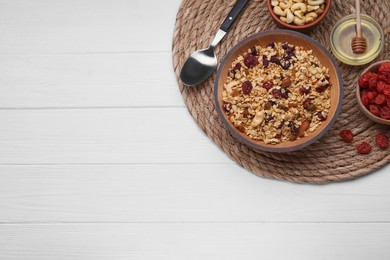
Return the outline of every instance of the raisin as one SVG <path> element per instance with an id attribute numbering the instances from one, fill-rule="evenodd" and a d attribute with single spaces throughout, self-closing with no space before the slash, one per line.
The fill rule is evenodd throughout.
<path id="1" fill-rule="evenodd" d="M 303 101 L 303 105 L 304 109 L 306 109 L 308 111 L 312 111 L 316 110 L 316 106 L 313 104 L 312 103 L 312 99 L 308 98 L 307 99 Z"/>
<path id="2" fill-rule="evenodd" d="M 385 133 L 381 133 L 377 134 L 377 135 L 375 140 L 378 147 L 384 149 L 388 147 L 389 145 L 389 139 Z"/>
<path id="3" fill-rule="evenodd" d="M 223 101 L 223 106 L 224 110 L 228 113 L 230 113 L 230 112 L 232 109 L 232 104 L 228 102 Z"/>
<path id="4" fill-rule="evenodd" d="M 275 118 L 271 115 L 270 115 L 265 118 L 265 122 L 266 124 Z"/>
<path id="5" fill-rule="evenodd" d="M 386 97 L 382 94 L 380 94 L 376 96 L 375 99 L 375 104 L 380 105 L 384 104 L 386 101 Z"/>
<path id="6" fill-rule="evenodd" d="M 287 99 L 288 98 L 288 94 L 291 92 L 288 90 L 282 90 L 281 93 L 281 97 Z"/>
<path id="7" fill-rule="evenodd" d="M 280 134 L 276 134 L 274 138 L 279 139 L 283 138 L 282 137 L 282 135 Z"/>
<path id="8" fill-rule="evenodd" d="M 273 86 L 273 82 L 269 80 L 269 81 L 264 82 L 262 85 L 262 87 L 266 89 L 267 90 L 271 89 Z"/>
<path id="9" fill-rule="evenodd" d="M 230 72 L 230 74 L 231 72 L 234 76 L 236 72 L 239 71 L 240 71 L 241 67 L 242 67 L 241 63 L 237 63 L 234 67 Z"/>
<path id="10" fill-rule="evenodd" d="M 354 138 L 352 131 L 350 130 L 343 130 L 340 132 L 340 136 L 341 138 L 344 142 L 351 143 L 353 140 L 353 136 Z"/>
<path id="11" fill-rule="evenodd" d="M 281 65 L 280 59 L 276 57 L 278 56 L 274 55 L 270 57 L 270 62 L 275 63 L 277 65 Z"/>
<path id="12" fill-rule="evenodd" d="M 264 67 L 264 68 L 268 68 L 269 64 L 269 60 L 268 60 L 266 55 L 263 55 L 262 59 L 262 63 Z"/>
<path id="13" fill-rule="evenodd" d="M 282 43 L 282 48 L 284 49 L 287 54 L 292 53 L 295 49 L 296 48 L 292 45 L 290 45 L 286 43 L 284 43 L 283 45 Z"/>
<path id="14" fill-rule="evenodd" d="M 272 42 L 268 43 L 269 44 L 265 47 L 267 47 L 275 48 L 275 43 L 273 42 Z"/>
<path id="15" fill-rule="evenodd" d="M 250 53 L 255 56 L 258 56 L 259 54 L 255 46 L 254 46 L 250 49 Z"/>
<path id="16" fill-rule="evenodd" d="M 258 58 L 257 57 L 252 55 L 248 53 L 244 58 L 244 62 L 245 66 L 246 66 L 249 68 L 255 67 L 254 66 L 259 64 Z"/>
<path id="17" fill-rule="evenodd" d="M 316 91 L 320 93 L 325 91 L 330 85 L 331 84 L 325 84 L 327 85 L 322 85 L 315 88 Z"/>
<path id="18" fill-rule="evenodd" d="M 311 88 L 312 87 L 307 87 L 307 88 L 303 86 L 302 85 L 299 89 L 299 92 L 302 94 L 308 94 L 310 92 Z"/>
<path id="19" fill-rule="evenodd" d="M 271 92 L 272 96 L 275 98 L 280 98 L 281 96 L 281 91 L 278 89 L 273 89 Z"/>
<path id="20" fill-rule="evenodd" d="M 358 144 L 356 147 L 358 153 L 361 154 L 367 154 L 371 152 L 372 148 L 370 144 L 366 142 L 361 142 L 363 143 Z"/>
<path id="21" fill-rule="evenodd" d="M 390 63 L 383 63 L 385 64 L 381 64 L 378 69 L 378 73 L 381 74 L 390 73 Z"/>
<path id="22" fill-rule="evenodd" d="M 290 121 L 289 126 L 290 130 L 292 135 L 297 136 L 299 131 L 299 130 L 292 121 L 291 123 Z"/>
<path id="23" fill-rule="evenodd" d="M 384 118 L 382 119 L 390 120 L 390 108 L 386 106 L 385 106 L 381 108 L 380 111 L 380 117 Z"/>
<path id="24" fill-rule="evenodd" d="M 380 112 L 378 106 L 373 104 L 370 104 L 368 107 L 369 110 L 373 115 L 378 116 L 380 115 Z"/>
<path id="25" fill-rule="evenodd" d="M 322 113 L 323 112 L 318 112 L 317 115 L 319 120 L 322 121 L 326 121 L 327 117 L 328 116 Z"/>
<path id="26" fill-rule="evenodd" d="M 288 70 L 290 68 L 291 64 L 289 61 L 285 61 L 283 60 L 285 59 L 281 60 L 285 62 L 281 62 L 281 66 L 284 70 Z"/>
<path id="27" fill-rule="evenodd" d="M 264 109 L 267 110 L 271 109 L 271 107 L 276 103 L 273 101 L 267 101 L 264 106 Z"/>
<path id="28" fill-rule="evenodd" d="M 246 81 L 242 83 L 242 90 L 243 94 L 247 95 L 248 94 L 250 93 L 252 89 L 252 85 L 250 81 Z"/>

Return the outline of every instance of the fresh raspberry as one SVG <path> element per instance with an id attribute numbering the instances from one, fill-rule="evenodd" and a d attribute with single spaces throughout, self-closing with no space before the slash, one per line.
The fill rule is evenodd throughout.
<path id="1" fill-rule="evenodd" d="M 361 95 L 361 100 L 364 106 L 367 106 L 365 107 L 369 106 L 370 102 L 368 97 L 367 92 L 363 92 Z"/>
<path id="2" fill-rule="evenodd" d="M 365 73 L 359 77 L 358 82 L 359 86 L 362 88 L 368 88 L 368 82 L 370 78 L 371 74 L 371 72 L 366 72 L 368 73 Z"/>
<path id="3" fill-rule="evenodd" d="M 372 78 L 371 76 L 368 82 L 368 88 L 371 90 L 376 90 L 377 85 L 378 81 L 379 78 L 377 77 L 372 76 Z"/>
<path id="4" fill-rule="evenodd" d="M 372 148 L 370 144 L 366 142 L 361 142 L 363 143 L 358 144 L 356 147 L 358 153 L 361 154 L 367 154 L 371 152 Z"/>
<path id="5" fill-rule="evenodd" d="M 377 84 L 377 90 L 379 93 L 383 93 L 384 89 L 385 89 L 387 84 L 383 81 L 379 81 Z"/>
<path id="6" fill-rule="evenodd" d="M 367 94 L 368 98 L 370 103 L 374 103 L 374 101 L 377 95 L 377 92 L 375 91 L 368 91 Z"/>
<path id="7" fill-rule="evenodd" d="M 340 132 L 340 136 L 344 142 L 351 143 L 353 140 L 353 136 L 354 138 L 352 131 L 350 130 L 343 130 Z"/>
<path id="8" fill-rule="evenodd" d="M 385 133 L 380 133 L 378 134 L 377 135 L 375 141 L 379 148 L 385 149 L 386 148 L 389 146 L 389 139 Z"/>

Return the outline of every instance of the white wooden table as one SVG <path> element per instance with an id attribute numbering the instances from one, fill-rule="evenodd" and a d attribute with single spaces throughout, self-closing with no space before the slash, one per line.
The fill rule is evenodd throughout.
<path id="1" fill-rule="evenodd" d="M 370 175 L 354 181 L 320 186 L 296 184 L 259 178 L 235 164 L 200 130 L 186 109 L 176 83 L 172 68 L 171 43 L 176 13 L 182 0 L 66 0 L 0 0 L 0 259 L 72 260 L 77 259 L 256 259 L 345 260 L 390 260 L 390 166 L 385 167 Z"/>

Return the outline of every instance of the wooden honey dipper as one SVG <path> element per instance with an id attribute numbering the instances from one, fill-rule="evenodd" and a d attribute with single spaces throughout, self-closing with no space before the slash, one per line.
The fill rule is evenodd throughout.
<path id="1" fill-rule="evenodd" d="M 355 54 L 360 54 L 365 52 L 366 48 L 366 39 L 362 36 L 361 25 L 360 6 L 360 0 L 356 0 L 356 37 L 353 38 L 351 44 L 352 49 Z"/>

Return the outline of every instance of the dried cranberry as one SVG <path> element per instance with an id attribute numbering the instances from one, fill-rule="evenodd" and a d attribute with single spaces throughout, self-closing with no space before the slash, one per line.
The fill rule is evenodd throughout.
<path id="1" fill-rule="evenodd" d="M 385 133 L 379 133 L 379 135 L 378 133 L 376 137 L 375 141 L 376 139 L 376 145 L 377 143 L 378 147 L 384 149 L 388 147 L 389 145 L 389 139 Z"/>
<path id="2" fill-rule="evenodd" d="M 223 107 L 225 111 L 229 113 L 232 109 L 232 104 L 228 102 L 223 101 Z"/>
<path id="3" fill-rule="evenodd" d="M 265 47 L 267 47 L 275 48 L 275 43 L 273 42 L 272 42 L 268 43 L 269 44 Z"/>
<path id="4" fill-rule="evenodd" d="M 288 54 L 294 51 L 295 49 L 296 48 L 292 45 L 291 47 L 289 44 L 285 43 L 283 45 L 282 43 L 282 48 L 284 49 L 287 54 Z"/>
<path id="5" fill-rule="evenodd" d="M 380 111 L 380 117 L 384 118 L 382 119 L 390 120 L 390 108 L 386 106 L 385 106 L 381 108 Z"/>
<path id="6" fill-rule="evenodd" d="M 280 134 L 276 134 L 274 138 L 279 139 L 283 138 L 282 137 L 282 135 Z"/>
<path id="7" fill-rule="evenodd" d="M 307 88 L 303 86 L 302 85 L 299 89 L 299 92 L 302 94 L 308 94 L 310 92 L 311 88 L 312 87 L 307 87 Z"/>
<path id="8" fill-rule="evenodd" d="M 368 106 L 369 111 L 376 116 L 379 116 L 380 114 L 379 107 L 377 105 L 371 104 Z"/>
<path id="9" fill-rule="evenodd" d="M 367 154 L 371 152 L 372 148 L 370 144 L 366 142 L 363 142 L 361 143 L 356 146 L 357 150 L 358 153 L 361 154 Z"/>
<path id="10" fill-rule="evenodd" d="M 377 77 L 370 77 L 370 79 L 368 81 L 368 88 L 371 90 L 377 89 L 376 88 L 379 78 Z"/>
<path id="11" fill-rule="evenodd" d="M 252 85 L 250 81 L 246 81 L 242 83 L 242 90 L 243 94 L 247 94 L 246 95 L 250 93 L 252 89 Z"/>
<path id="12" fill-rule="evenodd" d="M 250 54 L 247 54 L 244 58 L 244 62 L 245 66 L 247 66 L 249 68 L 253 67 L 258 64 L 259 64 L 258 58 L 257 57 Z"/>
<path id="13" fill-rule="evenodd" d="M 250 53 L 255 56 L 258 56 L 259 55 L 257 50 L 255 46 L 254 46 L 250 49 Z"/>
<path id="14" fill-rule="evenodd" d="M 327 85 L 322 85 L 315 88 L 316 91 L 320 93 L 325 91 L 330 85 L 331 84 L 325 84 Z"/>
<path id="15" fill-rule="evenodd" d="M 285 122 L 283 119 L 280 124 L 277 128 L 278 129 L 280 129 L 284 126 Z"/>
<path id="16" fill-rule="evenodd" d="M 268 60 L 266 55 L 263 55 L 263 66 L 266 68 L 268 68 L 269 64 L 269 60 Z"/>
<path id="17" fill-rule="evenodd" d="M 384 104 L 385 102 L 386 104 L 386 97 L 382 94 L 380 94 L 376 96 L 375 99 L 375 104 L 380 105 Z"/>
<path id="18" fill-rule="evenodd" d="M 325 121 L 327 119 L 327 115 L 323 114 L 322 112 L 318 112 L 317 115 L 319 120 L 321 121 Z"/>
<path id="19" fill-rule="evenodd" d="M 390 63 L 383 63 L 385 64 L 381 64 L 378 69 L 378 73 L 381 74 L 390 73 Z"/>
<path id="20" fill-rule="evenodd" d="M 353 136 L 354 138 L 352 131 L 350 130 L 343 130 L 340 132 L 340 136 L 341 138 L 344 142 L 351 143 L 353 140 Z"/>
<path id="21" fill-rule="evenodd" d="M 275 98 L 280 98 L 281 96 L 281 91 L 278 89 L 273 89 L 271 92 L 272 96 Z"/>
<path id="22" fill-rule="evenodd" d="M 370 78 L 372 77 L 376 77 L 376 74 L 372 72 L 367 72 L 365 73 L 359 77 L 358 82 L 359 86 L 362 88 L 368 88 L 369 85 L 368 84 Z"/>
<path id="23" fill-rule="evenodd" d="M 267 90 L 271 89 L 273 86 L 273 82 L 271 80 L 264 82 L 262 85 L 262 87 L 266 89 Z"/>

